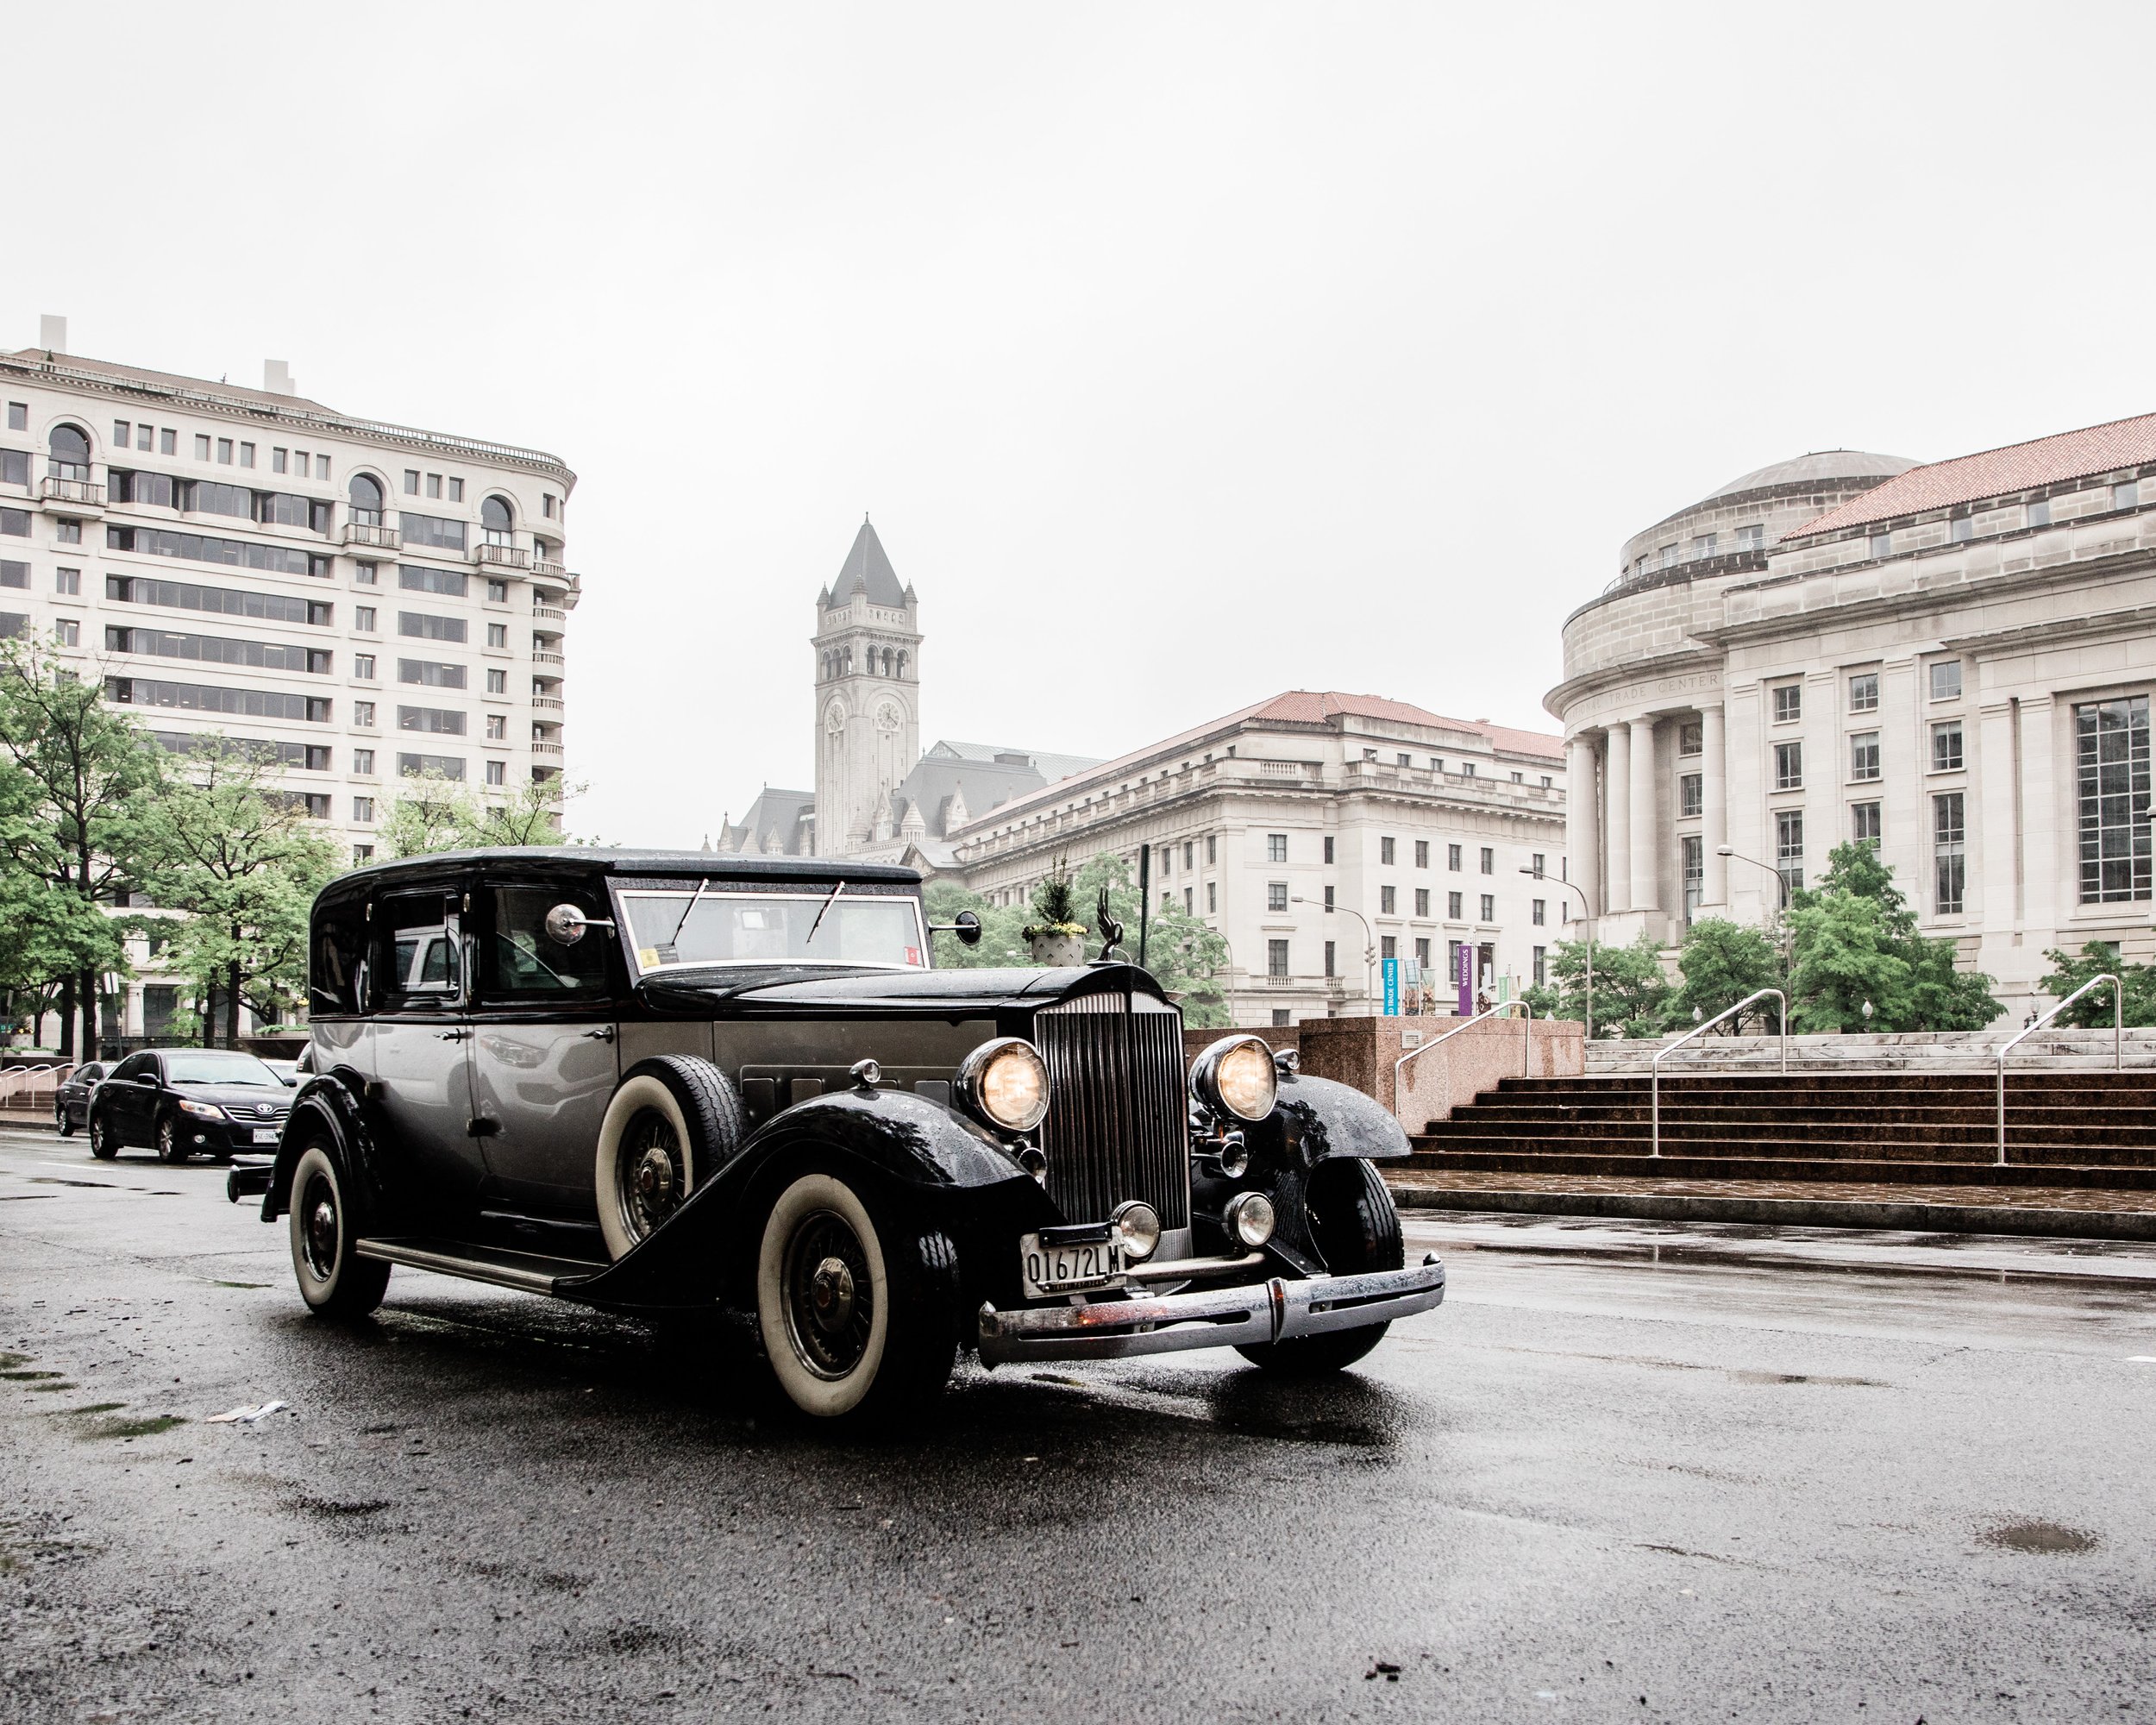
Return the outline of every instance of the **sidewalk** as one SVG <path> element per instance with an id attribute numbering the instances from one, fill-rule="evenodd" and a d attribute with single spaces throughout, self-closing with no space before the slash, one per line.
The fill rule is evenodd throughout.
<path id="1" fill-rule="evenodd" d="M 2156 1241 L 2156 1193 L 2077 1189 L 1665 1178 L 1651 1176 L 1602 1176 L 1421 1170 L 1388 1164 L 1384 1176 L 1401 1209 L 1752 1223 L 1776 1226 L 1885 1229 Z"/>

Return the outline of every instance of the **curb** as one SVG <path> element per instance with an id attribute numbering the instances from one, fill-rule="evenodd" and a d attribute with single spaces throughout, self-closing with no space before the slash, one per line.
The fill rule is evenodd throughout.
<path id="1" fill-rule="evenodd" d="M 1397 1206 L 1403 1210 L 1441 1210 L 1670 1220 L 1718 1221 L 1777 1226 L 2156 1241 L 2156 1213 L 1750 1196 L 1446 1189 L 1388 1184 Z"/>

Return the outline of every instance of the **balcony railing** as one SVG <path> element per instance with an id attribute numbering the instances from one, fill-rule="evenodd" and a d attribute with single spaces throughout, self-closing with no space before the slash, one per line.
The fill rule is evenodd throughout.
<path id="1" fill-rule="evenodd" d="M 569 577 L 565 565 L 558 561 L 535 557 L 529 567 L 536 578 L 549 579 L 567 582 Z"/>
<path id="2" fill-rule="evenodd" d="M 486 542 L 482 542 L 474 547 L 475 561 L 480 565 L 525 569 L 530 566 L 530 555 L 528 551 L 513 546 Z"/>
<path id="3" fill-rule="evenodd" d="M 540 756 L 559 756 L 563 754 L 563 746 L 560 742 L 555 741 L 535 739 L 530 745 L 532 753 Z"/>
<path id="4" fill-rule="evenodd" d="M 536 710 L 548 711 L 561 711 L 564 709 L 564 700 L 560 697 L 535 694 L 531 699 L 531 705 Z"/>
<path id="5" fill-rule="evenodd" d="M 105 486 L 102 483 L 83 479 L 47 475 L 41 482 L 41 496 L 46 503 L 102 510 L 105 503 Z"/>
<path id="6" fill-rule="evenodd" d="M 535 604 L 532 609 L 532 615 L 538 618 L 559 622 L 566 622 L 567 612 L 561 608 Z"/>
<path id="7" fill-rule="evenodd" d="M 563 666 L 565 662 L 564 656 L 559 652 L 536 649 L 532 655 L 533 662 L 537 664 L 558 666 Z"/>
<path id="8" fill-rule="evenodd" d="M 399 549 L 399 536 L 395 530 L 379 523 L 367 523 L 353 521 L 346 524 L 342 531 L 342 543 L 348 547 L 378 549 L 391 551 Z"/>

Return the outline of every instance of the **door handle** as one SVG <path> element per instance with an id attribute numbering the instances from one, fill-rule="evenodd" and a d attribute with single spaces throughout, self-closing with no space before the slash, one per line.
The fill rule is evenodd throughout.
<path id="1" fill-rule="evenodd" d="M 612 1043 L 617 1035 L 615 1027 L 611 1026 L 605 1026 L 590 1030 L 583 1033 L 586 1038 L 605 1043 Z"/>
<path id="2" fill-rule="evenodd" d="M 472 1033 L 467 1028 L 454 1028 L 436 1032 L 438 1039 L 454 1042 L 468 1039 Z"/>

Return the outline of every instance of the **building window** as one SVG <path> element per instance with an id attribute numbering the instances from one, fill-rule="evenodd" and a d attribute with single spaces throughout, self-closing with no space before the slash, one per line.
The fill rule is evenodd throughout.
<path id="1" fill-rule="evenodd" d="M 1934 814 L 1935 911 L 1941 914 L 1958 914 L 1963 913 L 1965 882 L 1965 793 L 1952 792 L 1934 796 Z"/>
<path id="2" fill-rule="evenodd" d="M 1870 538 L 1870 553 L 1874 559 L 1883 559 L 1890 555 L 1892 549 L 1891 533 L 1874 533 Z"/>
<path id="3" fill-rule="evenodd" d="M 1285 881 L 1271 881 L 1267 884 L 1267 908 L 1269 913 L 1283 913 L 1288 909 L 1288 888 Z"/>
<path id="4" fill-rule="evenodd" d="M 1415 867 L 1420 869 L 1427 869 L 1430 865 L 1430 845 L 1427 840 L 1417 840 L 1414 844 L 1413 856 Z"/>
<path id="5" fill-rule="evenodd" d="M 1480 920 L 1486 924 L 1494 922 L 1495 919 L 1495 900 L 1494 894 L 1482 894 L 1479 899 L 1480 911 Z"/>
<path id="6" fill-rule="evenodd" d="M 1881 777 L 1879 740 L 1878 732 L 1853 733 L 1851 737 L 1851 777 L 1853 781 L 1862 782 L 1876 781 Z"/>
<path id="7" fill-rule="evenodd" d="M 81 524 L 78 521 L 64 520 L 56 524 L 56 543 L 65 546 L 82 543 Z"/>
<path id="8" fill-rule="evenodd" d="M 372 727 L 376 722 L 376 712 L 375 703 L 369 701 L 354 701 L 354 724 L 361 727 Z"/>
<path id="9" fill-rule="evenodd" d="M 420 486 L 420 473 L 417 470 L 404 470 L 402 476 L 402 487 L 404 493 L 410 495 L 418 495 Z"/>
<path id="10" fill-rule="evenodd" d="M 1973 518 L 1964 516 L 1952 519 L 1950 528 L 1950 543 L 1958 543 L 1969 542 L 1973 536 Z"/>
<path id="11" fill-rule="evenodd" d="M 11 430 L 27 430 L 28 406 L 26 403 L 10 401 L 7 405 L 7 428 Z"/>
<path id="12" fill-rule="evenodd" d="M 1802 685 L 1791 683 L 1775 687 L 1772 691 L 1773 722 L 1778 724 L 1796 722 L 1802 716 Z"/>
<path id="13" fill-rule="evenodd" d="M 363 865 L 372 861 L 374 855 L 374 846 L 370 844 L 360 844 L 353 845 L 352 853 L 353 860 L 355 866 Z"/>
<path id="14" fill-rule="evenodd" d="M 498 668 L 488 669 L 486 674 L 486 692 L 490 694 L 503 694 L 506 693 L 506 670 Z"/>
<path id="15" fill-rule="evenodd" d="M 1695 536 L 1691 541 L 1690 557 L 1694 561 L 1715 556 L 1718 542 L 1718 534 L 1711 533 Z"/>
<path id="16" fill-rule="evenodd" d="M 1267 861 L 1270 863 L 1285 863 L 1288 860 L 1288 836 L 1283 833 L 1268 833 L 1267 837 Z"/>
<path id="17" fill-rule="evenodd" d="M 1457 844 L 1447 844 L 1447 867 L 1449 871 L 1458 872 L 1463 869 L 1463 847 Z"/>
<path id="18" fill-rule="evenodd" d="M 1851 805 L 1851 837 L 1853 841 L 1877 845 L 1881 837 L 1881 804 L 1876 800 Z"/>
<path id="19" fill-rule="evenodd" d="M 1388 934 L 1381 937 L 1381 958 L 1387 960 L 1397 960 L 1397 937 Z"/>
<path id="20" fill-rule="evenodd" d="M 1697 719 L 1681 721 L 1678 729 L 1678 752 L 1681 756 L 1698 756 L 1703 752 L 1703 722 Z"/>
<path id="21" fill-rule="evenodd" d="M 2094 903 L 2138 900 L 2150 896 L 2151 867 L 2149 703 L 2146 696 L 2075 706 L 2081 902 Z"/>
<path id="22" fill-rule="evenodd" d="M 1877 710 L 1879 697 L 1879 680 L 1877 672 L 1865 672 L 1852 674 L 1848 681 L 1849 711 L 1853 713 L 1872 712 Z"/>
<path id="23" fill-rule="evenodd" d="M 1493 847 L 1480 847 L 1480 873 L 1486 875 L 1492 875 L 1495 872 L 1495 850 Z"/>
<path id="24" fill-rule="evenodd" d="M 1209 866 L 1217 862 L 1217 835 L 1208 835 L 1206 839 L 1206 862 Z"/>
<path id="25" fill-rule="evenodd" d="M 1546 949 L 1541 945 L 1532 948 L 1532 986 L 1540 988 L 1547 987 Z"/>
<path id="26" fill-rule="evenodd" d="M 1545 877 L 1545 856 L 1544 853 L 1532 853 L 1531 857 L 1530 870 L 1534 878 L 1540 879 Z"/>
<path id="27" fill-rule="evenodd" d="M 210 458 L 210 439 L 207 435 L 197 434 L 193 439 L 194 459 L 199 461 L 208 461 Z"/>
<path id="28" fill-rule="evenodd" d="M 505 785 L 506 763 L 498 760 L 489 760 L 485 763 L 486 782 L 489 787 L 498 787 Z"/>
<path id="29" fill-rule="evenodd" d="M 2129 510 L 2138 507 L 2138 481 L 2128 480 L 2115 484 L 2112 489 L 2112 505 L 2115 510 Z"/>
<path id="30" fill-rule="evenodd" d="M 1389 837 L 1382 837 L 1380 842 L 1380 862 L 1382 866 L 1394 866 L 1395 862 L 1395 838 Z"/>
<path id="31" fill-rule="evenodd" d="M 1337 949 L 1335 942 L 1329 940 L 1324 943 L 1324 964 L 1323 974 L 1327 979 L 1337 975 Z"/>
<path id="32" fill-rule="evenodd" d="M 1546 925 L 1546 900 L 1537 899 L 1531 901 L 1531 923 L 1534 925 Z"/>
<path id="33" fill-rule="evenodd" d="M 356 775 L 372 775 L 374 771 L 374 751 L 371 748 L 354 750 L 353 757 L 353 770 Z"/>
<path id="34" fill-rule="evenodd" d="M 1394 886 L 1386 885 L 1380 888 L 1380 915 L 1397 915 L 1397 889 Z"/>
<path id="35" fill-rule="evenodd" d="M 353 820 L 360 823 L 372 823 L 375 818 L 374 799 L 370 796 L 355 796 L 353 800 Z"/>
<path id="36" fill-rule="evenodd" d="M 1194 845 L 1190 842 L 1187 841 L 1182 844 L 1182 866 L 1187 873 L 1194 867 Z"/>
<path id="37" fill-rule="evenodd" d="M 1414 890 L 1414 915 L 1420 919 L 1427 919 L 1431 913 L 1431 889 L 1419 888 Z"/>
<path id="38" fill-rule="evenodd" d="M 2047 499 L 2028 504 L 2027 510 L 2027 525 L 2031 528 L 2050 525 L 2051 517 L 2050 503 Z"/>
<path id="39" fill-rule="evenodd" d="M 1776 816 L 1776 855 L 1777 869 L 1788 892 L 1792 894 L 1802 889 L 1804 844 L 1803 814 L 1801 810 L 1779 811 Z"/>
<path id="40" fill-rule="evenodd" d="M 1270 1023 L 1272 1026 L 1281 1028 L 1288 1027 L 1292 1022 L 1290 1010 L 1286 1008 L 1272 1008 L 1270 1014 Z"/>
<path id="41" fill-rule="evenodd" d="M 55 621 L 53 627 L 53 638 L 56 644 L 65 647 L 79 646 L 80 634 L 80 624 L 76 618 L 61 618 Z"/>
<path id="42" fill-rule="evenodd" d="M 55 593 L 62 595 L 80 596 L 80 570 L 74 568 L 58 568 L 55 573 Z"/>
<path id="43" fill-rule="evenodd" d="M 1689 835 L 1680 838 L 1680 869 L 1683 891 L 1684 922 L 1688 927 L 1695 919 L 1703 889 L 1703 838 L 1697 835 Z"/>
<path id="44" fill-rule="evenodd" d="M 1774 744 L 1775 781 L 1774 788 L 1778 791 L 1801 788 L 1802 784 L 1802 743 L 1799 740 Z"/>
<path id="45" fill-rule="evenodd" d="M 1194 914 L 1195 908 L 1194 900 L 1194 888 L 1186 887 L 1183 890 L 1183 909 L 1186 915 Z"/>
<path id="46" fill-rule="evenodd" d="M 1406 753 L 1397 753 L 1395 758 L 1397 766 L 1403 768 L 1413 767 L 1412 755 Z"/>
<path id="47" fill-rule="evenodd" d="M 1217 882 L 1208 881 L 1206 888 L 1207 914 L 1216 913 L 1218 909 L 1217 889 Z"/>
<path id="48" fill-rule="evenodd" d="M 488 603 L 506 603 L 508 597 L 508 584 L 505 579 L 487 578 L 486 597 Z"/>
<path id="49" fill-rule="evenodd" d="M 1285 939 L 1272 939 L 1268 941 L 1268 975 L 1272 978 L 1285 979 L 1289 975 L 1288 941 Z"/>
<path id="50" fill-rule="evenodd" d="M 1679 775 L 1679 814 L 1681 818 L 1701 816 L 1703 806 L 1703 775 L 1696 772 Z"/>
<path id="51" fill-rule="evenodd" d="M 1962 693 L 1962 664 L 1958 659 L 1934 662 L 1929 668 L 1930 698 L 1934 701 L 1959 698 Z"/>
<path id="52" fill-rule="evenodd" d="M 376 674 L 375 656 L 369 654 L 355 654 L 354 659 L 354 674 L 355 677 L 363 680 L 373 680 Z"/>
<path id="53" fill-rule="evenodd" d="M 354 606 L 354 618 L 355 630 L 365 632 L 372 632 L 377 629 L 377 608 L 370 605 Z"/>
<path id="54" fill-rule="evenodd" d="M 1447 913 L 1449 919 L 1458 920 L 1463 917 L 1463 894 L 1457 890 L 1447 894 Z"/>
<path id="55" fill-rule="evenodd" d="M 1336 888 L 1332 884 L 1326 884 L 1323 889 L 1323 903 L 1325 910 L 1329 913 L 1334 910 Z"/>
<path id="56" fill-rule="evenodd" d="M 1958 719 L 1934 724 L 1932 727 L 1932 771 L 1959 770 L 1964 766 L 1962 722 Z"/>
<path id="57" fill-rule="evenodd" d="M 492 649 L 506 649 L 506 640 L 507 624 L 491 623 L 487 626 L 486 645 Z"/>
<path id="58" fill-rule="evenodd" d="M 1414 943 L 1415 964 L 1426 980 L 1431 963 L 1432 941 L 1427 938 L 1418 938 Z"/>
<path id="59" fill-rule="evenodd" d="M 361 561 L 357 564 L 354 579 L 357 584 L 373 585 L 378 583 L 378 566 L 371 561 Z"/>
<path id="60" fill-rule="evenodd" d="M 448 482 L 449 488 L 448 496 L 451 502 L 463 502 L 465 498 L 465 483 L 462 479 L 452 477 Z"/>
<path id="61" fill-rule="evenodd" d="M 486 734 L 489 740 L 506 740 L 506 714 L 486 714 Z"/>

